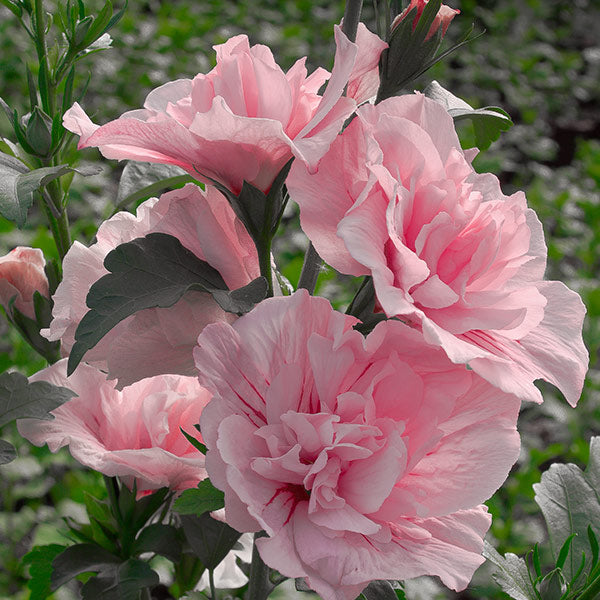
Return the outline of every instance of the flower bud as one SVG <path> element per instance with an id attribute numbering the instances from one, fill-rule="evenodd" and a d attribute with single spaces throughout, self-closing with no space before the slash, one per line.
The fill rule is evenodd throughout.
<path id="1" fill-rule="evenodd" d="M 16 247 L 6 255 L 0 258 L 0 304 L 7 312 L 11 312 L 10 301 L 15 298 L 13 306 L 26 316 L 32 319 L 36 319 L 33 296 L 36 291 L 49 298 L 48 280 L 44 271 L 45 261 L 42 251 L 36 248 L 24 247 Z"/>
<path id="2" fill-rule="evenodd" d="M 442 4 L 430 27 L 424 41 L 429 40 L 441 26 L 441 37 L 443 38 L 452 20 L 461 11 Z M 392 31 L 402 21 L 416 8 L 416 13 L 413 20 L 412 27 L 414 32 L 428 0 L 411 0 L 410 5 L 400 14 L 394 20 L 391 27 Z"/>

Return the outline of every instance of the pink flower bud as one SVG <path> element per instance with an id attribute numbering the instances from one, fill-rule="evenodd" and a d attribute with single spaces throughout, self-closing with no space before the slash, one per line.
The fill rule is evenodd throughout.
<path id="1" fill-rule="evenodd" d="M 20 247 L 15 248 L 6 255 L 0 258 L 0 304 L 8 311 L 9 304 L 12 298 L 16 297 L 14 307 L 26 316 L 35 319 L 33 300 L 34 293 L 38 291 L 45 296 L 49 296 L 48 282 L 44 271 L 45 261 L 42 251 L 36 248 Z"/>
<path id="2" fill-rule="evenodd" d="M 432 37 L 441 26 L 442 30 L 442 37 L 445 35 L 450 23 L 455 16 L 460 13 L 460 10 L 452 9 L 451 7 L 442 4 L 428 31 L 425 41 Z M 412 27 L 414 31 L 426 5 L 429 0 L 411 0 L 410 5 L 400 14 L 395 18 L 392 24 L 392 30 L 402 21 L 405 19 L 409 12 L 416 7 L 418 12 L 414 18 Z"/>

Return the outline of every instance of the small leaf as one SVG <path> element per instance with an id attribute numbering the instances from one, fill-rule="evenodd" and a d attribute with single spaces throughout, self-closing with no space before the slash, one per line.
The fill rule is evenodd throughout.
<path id="1" fill-rule="evenodd" d="M 36 546 L 23 557 L 23 564 L 29 564 L 29 572 L 30 578 L 27 584 L 30 591 L 29 600 L 45 600 L 51 593 L 51 585 L 52 563 L 56 556 L 66 549 L 64 545 L 52 544 L 44 546 Z"/>
<path id="2" fill-rule="evenodd" d="M 132 554 L 137 555 L 148 552 L 152 552 L 164 556 L 174 563 L 178 562 L 181 556 L 182 549 L 178 537 L 177 529 L 171 525 L 159 523 L 154 523 L 145 528 L 140 532 L 133 545 Z"/>
<path id="3" fill-rule="evenodd" d="M 199 483 L 197 488 L 185 490 L 175 501 L 173 506 L 173 510 L 181 514 L 192 514 L 198 516 L 208 512 L 218 510 L 224 507 L 224 493 L 213 486 L 208 478 Z"/>
<path id="4" fill-rule="evenodd" d="M 76 576 L 83 573 L 90 572 L 99 572 L 113 565 L 117 565 L 121 563 L 121 559 L 98 545 L 92 544 L 79 544 L 69 547 L 59 554 L 54 559 L 52 563 L 53 570 L 51 578 L 51 590 L 55 590 Z"/>
<path id="5" fill-rule="evenodd" d="M 571 544 L 573 539 L 577 536 L 577 533 L 573 533 L 566 539 L 561 548 L 556 561 L 556 569 L 562 569 L 565 563 L 568 554 L 571 548 Z"/>
<path id="6" fill-rule="evenodd" d="M 539 545 L 540 544 L 536 543 L 533 550 L 533 563 L 536 574 L 540 578 L 542 574 L 540 557 L 539 552 Z"/>
<path id="7" fill-rule="evenodd" d="M 15 447 L 10 443 L 0 438 L 0 465 L 7 464 L 13 461 L 17 456 Z"/>
<path id="8" fill-rule="evenodd" d="M 52 419 L 51 411 L 76 395 L 75 393 L 66 388 L 56 386 L 48 382 L 38 381 L 30 383 L 26 377 L 16 372 L 5 372 L 0 375 L 0 427 L 7 423 L 16 419 L 27 418 L 34 418 L 48 420 Z"/>
<path id="9" fill-rule="evenodd" d="M 181 432 L 192 445 L 200 452 L 206 456 L 207 450 L 205 445 L 196 438 L 188 433 L 180 427 Z"/>
<path id="10" fill-rule="evenodd" d="M 119 183 L 116 202 L 117 208 L 121 209 L 145 199 L 158 195 L 165 190 L 177 188 L 189 182 L 196 181 L 180 167 L 173 165 L 166 165 L 146 162 L 128 161 L 123 170 Z"/>
<path id="11" fill-rule="evenodd" d="M 426 96 L 443 105 L 455 121 L 470 119 L 474 128 L 477 147 L 482 150 L 487 149 L 493 141 L 497 140 L 501 132 L 509 129 L 513 124 L 508 114 L 500 108 L 492 106 L 474 110 L 470 105 L 447 90 L 434 80 L 423 90 Z"/>
<path id="12" fill-rule="evenodd" d="M 498 583 L 504 592 L 511 596 L 515 600 L 538 600 L 538 597 L 532 585 L 529 575 L 529 571 L 527 565 L 523 559 L 511 553 L 507 553 L 503 558 L 486 540 L 484 544 L 483 556 L 495 565 L 496 569 L 493 575 L 494 580 Z"/>
<path id="13" fill-rule="evenodd" d="M 97 576 L 88 580 L 81 590 L 83 600 L 138 600 L 140 591 L 145 588 L 153 587 L 159 583 L 159 576 L 146 562 L 131 558 L 118 566 L 110 565 Z"/>
<path id="14" fill-rule="evenodd" d="M 22 14 L 22 9 L 19 5 L 14 3 L 9 0 L 0 0 L 0 3 L 10 10 L 13 14 L 19 18 L 21 18 Z"/>
<path id="15" fill-rule="evenodd" d="M 215 569 L 234 546 L 241 534 L 225 523 L 215 520 L 206 513 L 200 516 L 190 515 L 181 515 L 181 520 L 185 536 L 194 552 L 207 569 Z"/>
<path id="16" fill-rule="evenodd" d="M 592 563 L 591 568 L 595 567 L 598 562 L 599 552 L 599 546 L 597 538 L 591 526 L 592 525 L 588 525 L 587 531 L 589 543 L 592 550 Z"/>
<path id="17" fill-rule="evenodd" d="M 550 572 L 543 578 L 538 587 L 540 596 L 545 600 L 560 600 L 566 589 L 566 584 L 560 568 L 556 568 Z"/>
<path id="18" fill-rule="evenodd" d="M 395 590 L 389 582 L 385 580 L 378 580 L 370 583 L 362 592 L 362 596 L 367 600 L 397 600 L 397 596 Z"/>

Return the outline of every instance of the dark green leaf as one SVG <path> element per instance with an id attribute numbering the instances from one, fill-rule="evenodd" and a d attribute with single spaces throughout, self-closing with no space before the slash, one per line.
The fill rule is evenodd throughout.
<path id="1" fill-rule="evenodd" d="M 78 326 L 75 336 L 76 342 L 69 355 L 68 374 L 72 373 L 87 351 L 92 348 L 119 322 L 138 311 L 148 308 L 173 306 L 188 290 L 209 291 L 217 289 L 226 290 L 227 286 L 218 271 L 183 246 L 177 238 L 163 233 L 152 233 L 119 246 L 106 256 L 104 264 L 109 273 L 93 284 L 87 296 L 87 305 L 91 310 L 86 313 Z"/>
<path id="2" fill-rule="evenodd" d="M 595 567 L 598 562 L 599 552 L 599 546 L 597 538 L 590 524 L 587 530 L 588 538 L 592 552 L 592 561 L 591 568 Z"/>
<path id="3" fill-rule="evenodd" d="M 38 381 L 30 383 L 26 377 L 16 372 L 5 372 L 0 375 L 0 427 L 7 423 L 16 419 L 27 418 L 34 418 L 48 420 L 53 417 L 48 413 L 77 394 L 66 388 L 56 386 L 47 382 Z"/>
<path id="4" fill-rule="evenodd" d="M 197 488 L 185 490 L 175 501 L 173 506 L 173 510 L 181 514 L 192 514 L 198 516 L 204 513 L 213 511 L 224 507 L 224 493 L 213 486 L 208 478 L 199 483 Z"/>
<path id="5" fill-rule="evenodd" d="M 600 531 L 600 437 L 593 437 L 590 444 L 590 457 L 587 469 L 583 472 L 574 464 L 554 464 L 542 475 L 541 482 L 533 486 L 535 493 L 535 500 L 541 509 L 548 527 L 551 546 L 555 557 L 559 555 L 561 549 L 571 534 L 577 534 L 572 543 L 572 547 L 563 569 L 566 578 L 570 580 L 576 572 L 582 551 L 589 556 L 593 554 L 589 544 L 588 528 L 590 524 L 596 536 Z M 586 572 L 590 570 L 588 565 Z"/>
<path id="6" fill-rule="evenodd" d="M 484 544 L 483 556 L 492 563 L 496 568 L 493 574 L 493 578 L 508 595 L 515 600 L 538 600 L 538 597 L 532 585 L 529 575 L 529 571 L 527 565 L 523 559 L 511 553 L 507 553 L 503 558 L 486 540 Z"/>
<path id="7" fill-rule="evenodd" d="M 14 446 L 10 443 L 4 440 L 0 439 L 0 465 L 6 464 L 12 462 L 16 457 L 16 450 Z"/>
<path id="8" fill-rule="evenodd" d="M 188 433 L 180 427 L 181 432 L 192 445 L 200 452 L 205 455 L 207 453 L 207 449 L 205 445 L 196 438 Z"/>
<path id="9" fill-rule="evenodd" d="M 541 564 L 539 553 L 539 545 L 540 544 L 536 543 L 533 550 L 533 563 L 536 575 L 539 577 L 542 575 Z"/>
<path id="10" fill-rule="evenodd" d="M 22 16 L 22 9 L 19 5 L 14 3 L 9 0 L 0 0 L 0 3 L 10 10 L 13 14 L 19 18 Z"/>
<path id="11" fill-rule="evenodd" d="M 487 107 L 479 109 L 475 109 L 465 102 L 444 88 L 436 81 L 432 81 L 424 91 L 425 95 L 443 105 L 455 121 L 470 119 L 474 128 L 477 147 L 482 150 L 487 149 L 493 141 L 497 139 L 502 131 L 508 130 L 513 124 L 508 114 L 499 107 Z"/>
<path id="12" fill-rule="evenodd" d="M 55 590 L 76 576 L 83 573 L 90 572 L 99 572 L 108 568 L 112 565 L 120 565 L 121 559 L 98 545 L 92 544 L 78 544 L 69 547 L 59 554 L 54 559 L 52 563 L 53 570 L 51 578 L 51 589 Z"/>
<path id="13" fill-rule="evenodd" d="M 190 515 L 181 515 L 181 520 L 185 535 L 193 551 L 199 558 L 204 566 L 208 569 L 214 569 L 225 557 L 233 547 L 241 535 L 225 523 L 215 520 L 206 513 L 200 516 Z"/>
<path id="14" fill-rule="evenodd" d="M 214 299 L 224 311 L 240 315 L 244 314 L 253 309 L 255 305 L 261 301 L 266 297 L 268 289 L 267 281 L 265 277 L 260 276 L 241 288 L 230 291 L 218 289 L 211 291 Z"/>
<path id="15" fill-rule="evenodd" d="M 75 29 L 73 40 L 73 45 L 77 48 L 84 46 L 83 42 L 94 20 L 94 16 L 87 16 L 81 20 L 76 24 Z"/>
<path id="16" fill-rule="evenodd" d="M 73 87 L 74 83 L 75 67 L 73 66 L 69 71 L 65 83 L 62 100 L 62 115 L 72 106 L 73 102 Z"/>
<path id="17" fill-rule="evenodd" d="M 559 552 L 558 557 L 556 561 L 556 568 L 562 569 L 565 563 L 568 554 L 571 548 L 572 541 L 577 535 L 575 532 L 566 539 L 561 548 Z"/>
<path id="18" fill-rule="evenodd" d="M 161 555 L 176 563 L 180 560 L 182 550 L 178 537 L 177 529 L 171 525 L 159 523 L 154 523 L 143 529 L 137 537 L 133 546 L 132 554 L 137 555 L 147 552 L 152 552 Z"/>
<path id="19" fill-rule="evenodd" d="M 52 137 L 51 133 L 52 127 L 52 119 L 36 106 L 33 110 L 27 123 L 26 132 L 26 139 L 36 154 L 43 157 L 48 155 L 50 151 L 52 143 Z"/>
<path id="20" fill-rule="evenodd" d="M 52 563 L 56 556 L 65 550 L 65 546 L 54 544 L 43 546 L 36 546 L 23 557 L 23 564 L 29 564 L 29 572 L 30 578 L 27 584 L 30 591 L 29 600 L 45 600 L 51 593 L 51 585 Z"/>
<path id="21" fill-rule="evenodd" d="M 560 600 L 563 594 L 566 590 L 566 584 L 560 568 L 556 568 L 546 575 L 539 584 L 538 589 L 541 597 L 545 600 Z"/>
<path id="22" fill-rule="evenodd" d="M 362 592 L 362 596 L 367 600 L 397 600 L 397 596 L 395 590 L 389 582 L 385 580 L 378 580 L 370 583 Z"/>
<path id="23" fill-rule="evenodd" d="M 119 183 L 116 202 L 117 208 L 121 209 L 145 199 L 158 195 L 165 190 L 180 187 L 186 183 L 196 181 L 179 166 L 133 161 L 128 161 L 123 170 Z"/>
<path id="24" fill-rule="evenodd" d="M 137 531 L 143 527 L 148 521 L 161 507 L 169 494 L 169 488 L 165 487 L 157 490 L 151 494 L 146 495 L 136 501 L 134 509 L 133 523 L 132 526 L 134 531 Z"/>
<path id="25" fill-rule="evenodd" d="M 88 580 L 81 590 L 83 600 L 138 600 L 140 590 L 154 586 L 159 583 L 158 575 L 146 562 L 135 559 L 129 559 L 118 566 L 109 566 L 97 576 Z"/>

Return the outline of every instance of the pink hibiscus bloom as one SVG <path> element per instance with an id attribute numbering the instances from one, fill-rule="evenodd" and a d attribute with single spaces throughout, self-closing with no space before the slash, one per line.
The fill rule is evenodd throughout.
<path id="1" fill-rule="evenodd" d="M 10 251 L 7 255 L 0 257 L 0 305 L 8 312 L 11 299 L 15 298 L 14 307 L 27 317 L 35 319 L 33 296 L 36 291 L 40 292 L 43 296 L 49 297 L 48 282 L 44 269 L 45 261 L 42 251 L 36 248 L 24 247 L 19 246 Z"/>
<path id="2" fill-rule="evenodd" d="M 300 164 L 293 165 L 287 184 L 292 198 L 300 205 L 302 227 L 324 260 L 343 273 L 372 276 L 378 302 L 389 317 L 398 316 L 422 330 L 427 342 L 443 347 L 452 362 L 469 364 L 475 371 L 505 391 L 541 403 L 542 396 L 532 382 L 539 377 L 556 385 L 574 406 L 582 390 L 588 359 L 581 334 L 585 308 L 579 296 L 560 282 L 543 280 L 547 253 L 541 225 L 533 210 L 528 209 L 523 192 L 505 197 L 495 176 L 476 173 L 470 163 L 477 151 L 462 151 L 450 116 L 441 105 L 419 94 L 387 99 L 376 106 L 365 105 L 319 164 L 318 172 L 311 174 Z"/>
<path id="3" fill-rule="evenodd" d="M 214 179 L 236 194 L 240 192 L 244 180 L 266 192 L 283 166 L 294 156 L 313 167 L 329 146 L 356 105 L 351 98 L 341 97 L 355 62 L 357 50 L 336 25 L 335 34 L 337 48 L 335 64 L 332 75 L 320 67 L 308 77 L 303 57 L 286 73 L 277 65 L 269 48 L 262 45 L 250 46 L 247 36 L 239 35 L 216 47 L 217 65 L 207 74 L 198 74 L 193 80 L 183 79 L 168 83 L 151 92 L 146 99 L 143 109 L 131 111 L 101 127 L 94 125 L 77 103 L 64 115 L 64 127 L 81 136 L 79 148 L 97 146 L 106 158 L 129 159 L 178 165 L 200 180 Z M 330 79 L 323 97 L 317 90 Z"/>
<path id="4" fill-rule="evenodd" d="M 53 320 L 49 328 L 41 332 L 51 340 L 61 340 L 62 350 L 67 355 L 73 346 L 75 332 L 80 321 L 88 310 L 86 296 L 93 283 L 108 272 L 102 263 L 107 254 L 119 245 L 152 232 L 160 232 L 176 236 L 183 246 L 218 270 L 230 289 L 242 287 L 260 275 L 256 250 L 249 236 L 222 194 L 212 187 L 205 192 L 192 183 L 183 188 L 166 193 L 159 199 L 150 199 L 138 207 L 136 216 L 126 212 L 120 212 L 101 225 L 96 236 L 97 242 L 88 248 L 76 241 L 65 257 L 63 264 L 64 277 L 54 296 Z M 207 323 L 218 321 L 232 322 L 237 316 L 222 310 L 208 293 L 189 291 L 173 307 L 142 310 L 122 321 L 85 355 L 84 360 L 109 373 L 110 379 L 119 378 L 119 386 L 128 385 L 142 378 L 164 373 L 195 375 L 192 353 L 198 334 Z"/>
<path id="5" fill-rule="evenodd" d="M 181 433 L 180 428 L 202 441 L 195 427 L 203 408 L 211 398 L 211 394 L 199 384 L 196 378 L 164 375 L 142 380 L 120 391 L 98 370 L 84 363 L 70 377 L 66 376 L 67 359 L 64 359 L 30 377 L 30 381 L 44 381 L 73 390 L 78 396 L 52 411 L 53 420 L 25 419 L 18 421 L 19 433 L 37 446 L 47 444 L 52 453 L 67 445 L 72 456 L 82 464 L 109 476 L 119 476 L 130 488 L 136 480 L 137 490 L 141 493 L 167 486 L 174 490 L 183 490 L 195 486 L 206 477 L 204 457 Z"/>
<path id="6" fill-rule="evenodd" d="M 200 335 L 194 355 L 201 383 L 215 394 L 201 416 L 201 431 L 209 451 L 205 463 L 212 482 L 225 492 L 226 522 L 240 531 L 265 530 L 269 536 L 256 541 L 264 562 L 289 577 L 303 577 L 324 600 L 353 600 L 372 579 L 408 579 L 426 574 L 439 576 L 446 585 L 457 590 L 465 587 L 481 562 L 483 539 L 491 520 L 482 504 L 502 483 L 519 453 L 519 438 L 515 428 L 520 399 L 503 392 L 463 366 L 454 365 L 439 348 L 428 345 L 419 332 L 397 321 L 383 321 L 366 339 L 352 328 L 357 319 L 334 311 L 324 298 L 311 297 L 302 289 L 291 296 L 268 299 L 233 324 L 219 323 L 207 326 Z"/>

